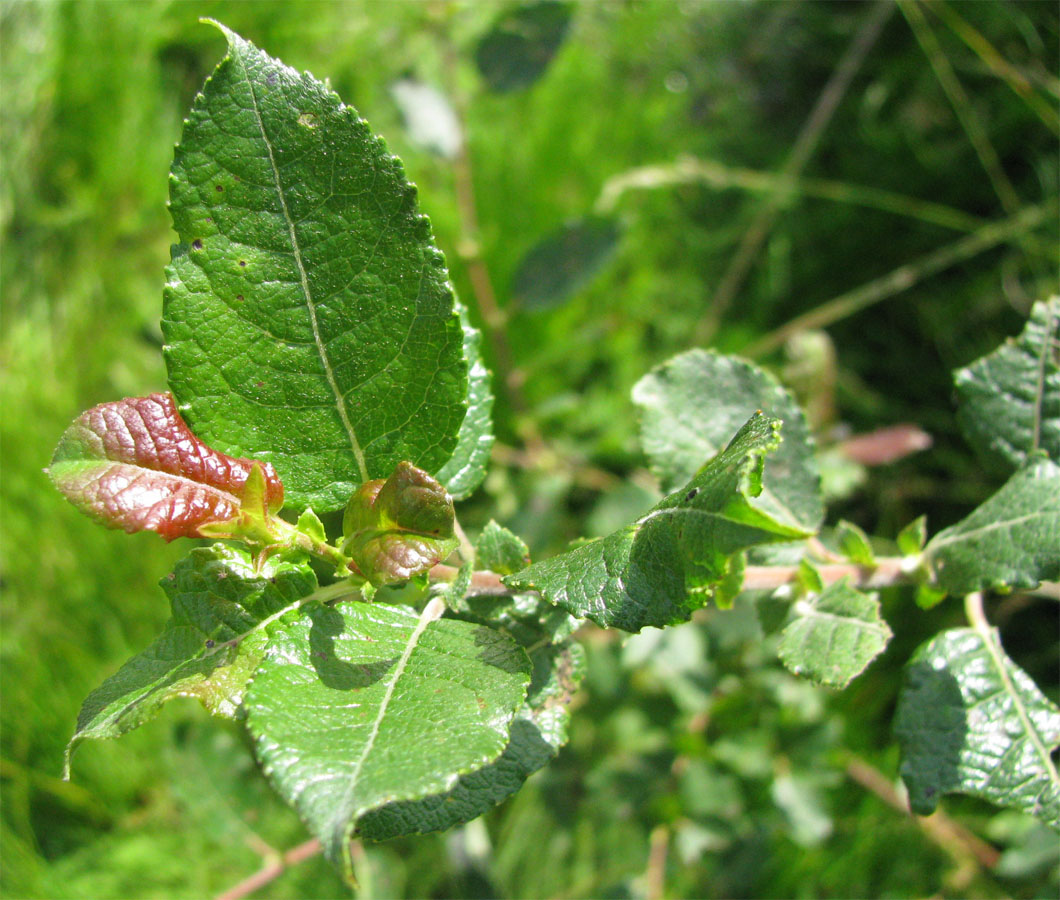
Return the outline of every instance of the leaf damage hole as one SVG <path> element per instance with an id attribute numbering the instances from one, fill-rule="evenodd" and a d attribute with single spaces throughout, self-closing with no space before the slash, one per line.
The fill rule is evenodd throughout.
<path id="1" fill-rule="evenodd" d="M 312 129 L 317 127 L 318 123 L 318 118 L 314 113 L 308 112 L 303 112 L 298 118 L 298 124 L 304 127 Z"/>
<path id="2" fill-rule="evenodd" d="M 685 497 L 686 501 L 690 501 L 694 499 L 697 495 L 699 490 L 698 488 L 694 488 L 687 492 Z"/>
<path id="3" fill-rule="evenodd" d="M 224 190 L 224 186 L 219 184 L 215 186 L 215 190 L 218 192 L 223 192 Z"/>
<path id="4" fill-rule="evenodd" d="M 201 239 L 195 239 L 192 243 L 192 248 L 195 250 L 199 250 L 203 249 L 203 243 Z"/>
<path id="5" fill-rule="evenodd" d="M 246 267 L 247 264 L 245 260 L 239 260 L 239 263 L 238 263 L 240 267 Z"/>

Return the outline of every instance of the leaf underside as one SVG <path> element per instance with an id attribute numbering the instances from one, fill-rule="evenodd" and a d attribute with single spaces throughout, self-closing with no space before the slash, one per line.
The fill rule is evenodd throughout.
<path id="1" fill-rule="evenodd" d="M 1060 829 L 1060 778 L 1050 755 L 1060 743 L 1060 710 L 1043 695 L 1030 677 L 1004 654 L 995 628 L 984 633 L 968 628 L 945 631 L 922 646 L 908 663 L 894 727 L 902 750 L 901 774 L 908 788 L 912 809 L 923 816 L 933 812 L 942 793 L 966 793 L 1027 812 Z"/>
<path id="2" fill-rule="evenodd" d="M 254 461 L 225 455 L 206 446 L 188 428 L 180 416 L 170 393 L 160 393 L 102 404 L 84 412 L 65 431 L 54 454 L 48 476 L 64 496 L 85 513 L 106 526 L 132 532 L 153 530 L 167 539 L 198 536 L 201 525 L 229 519 L 237 515 Z M 273 468 L 262 463 L 267 505 L 274 511 L 283 505 L 284 490 Z"/>
<path id="3" fill-rule="evenodd" d="M 197 98 L 176 151 L 171 180 L 171 210 L 180 241 L 167 268 L 163 328 L 170 385 L 192 429 L 205 441 L 228 452 L 252 454 L 270 460 L 284 480 L 289 506 L 324 512 L 341 508 L 357 484 L 388 475 L 402 459 L 434 472 L 449 460 L 466 413 L 468 388 L 463 335 L 445 265 L 401 166 L 359 116 L 309 74 L 301 75 L 224 28 L 230 49 Z"/>
<path id="4" fill-rule="evenodd" d="M 807 536 L 804 531 L 773 519 L 750 503 L 760 491 L 763 462 L 779 444 L 780 422 L 756 413 L 735 436 L 729 446 L 706 464 L 689 484 L 668 496 L 636 522 L 608 536 L 504 577 L 505 584 L 519 590 L 536 590 L 577 617 L 588 617 L 602 626 L 637 631 L 648 625 L 659 627 L 687 620 L 738 567 L 741 552 L 755 545 Z"/>
<path id="5" fill-rule="evenodd" d="M 425 623 L 409 608 L 343 602 L 333 607 L 322 607 L 277 631 L 246 697 L 247 721 L 262 767 L 280 794 L 295 806 L 309 827 L 321 840 L 328 856 L 349 873 L 349 861 L 343 848 L 358 819 L 368 812 L 395 801 L 413 800 L 450 790 L 459 776 L 479 769 L 496 759 L 507 747 L 512 719 L 525 700 L 530 661 L 512 639 L 484 626 L 448 620 Z"/>

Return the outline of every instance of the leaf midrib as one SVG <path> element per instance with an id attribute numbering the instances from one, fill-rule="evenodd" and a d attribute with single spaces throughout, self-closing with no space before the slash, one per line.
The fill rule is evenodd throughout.
<path id="1" fill-rule="evenodd" d="M 319 327 L 314 303 L 293 219 L 288 208 L 280 174 L 273 151 L 272 144 L 265 129 L 253 83 L 242 57 L 237 54 L 242 72 L 248 87 L 255 119 L 267 152 L 275 186 L 288 232 L 313 335 L 314 341 L 328 384 L 335 398 L 335 405 L 357 463 L 362 483 L 369 478 L 364 454 L 355 430 L 349 418 L 343 398 L 333 371 Z"/>

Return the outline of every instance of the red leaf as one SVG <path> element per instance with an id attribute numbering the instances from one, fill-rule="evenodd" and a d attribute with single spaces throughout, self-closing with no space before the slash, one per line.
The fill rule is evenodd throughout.
<path id="1" fill-rule="evenodd" d="M 239 513 L 245 485 L 254 465 L 260 465 L 265 479 L 267 506 L 276 512 L 283 504 L 283 487 L 271 464 L 232 457 L 209 448 L 190 431 L 178 412 L 172 394 L 161 393 L 102 404 L 82 413 L 63 434 L 49 469 L 50 478 L 63 495 L 85 513 L 109 527 L 130 531 L 153 530 L 168 540 L 183 536 L 196 537 L 203 524 L 234 518 Z"/>

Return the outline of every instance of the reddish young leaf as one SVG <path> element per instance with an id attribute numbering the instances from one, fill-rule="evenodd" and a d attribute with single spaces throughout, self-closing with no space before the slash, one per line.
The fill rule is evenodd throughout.
<path id="1" fill-rule="evenodd" d="M 82 413 L 63 434 L 47 472 L 59 491 L 79 509 L 106 526 L 132 532 L 151 529 L 169 540 L 182 536 L 196 537 L 204 524 L 236 518 L 240 511 L 246 482 L 255 464 L 262 467 L 268 510 L 278 511 L 283 502 L 283 487 L 271 464 L 231 457 L 209 448 L 190 431 L 178 412 L 172 394 L 161 393 L 102 404 Z"/>

